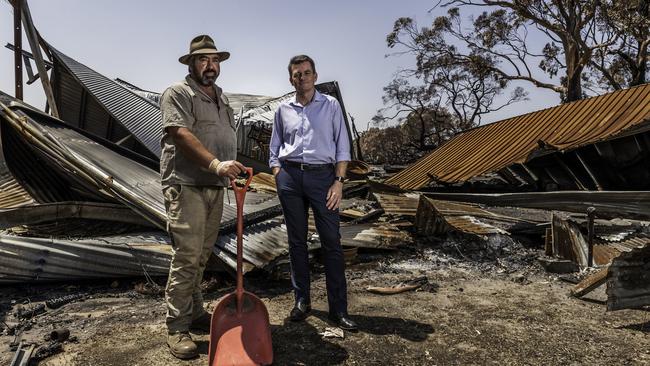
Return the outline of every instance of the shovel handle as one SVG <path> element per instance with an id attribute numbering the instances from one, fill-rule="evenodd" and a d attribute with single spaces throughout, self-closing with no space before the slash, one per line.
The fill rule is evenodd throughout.
<path id="1" fill-rule="evenodd" d="M 248 188 L 253 177 L 253 169 L 250 167 L 246 167 L 247 178 L 244 187 L 240 188 L 236 185 L 235 180 L 231 180 L 231 185 L 234 191 L 237 207 L 237 283 L 236 293 L 237 305 L 237 313 L 241 314 L 242 309 L 243 287 L 243 220 L 244 222 L 243 213 L 243 209 L 247 188 Z"/>
<path id="2" fill-rule="evenodd" d="M 239 188 L 236 184 L 235 180 L 231 180 L 231 186 L 235 194 L 238 206 L 239 208 L 239 200 L 241 199 L 243 206 L 243 198 L 245 197 L 245 193 L 251 182 L 253 177 L 253 169 L 250 167 L 246 167 L 246 180 L 245 184 L 243 188 Z"/>

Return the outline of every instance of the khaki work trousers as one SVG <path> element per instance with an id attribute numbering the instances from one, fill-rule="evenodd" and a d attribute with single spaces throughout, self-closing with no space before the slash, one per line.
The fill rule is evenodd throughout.
<path id="1" fill-rule="evenodd" d="M 224 187 L 203 187 L 184 185 L 171 185 L 163 188 L 163 192 L 168 219 L 167 224 L 167 229 L 172 241 L 172 258 L 165 296 L 167 311 L 166 323 L 169 333 L 188 331 L 192 321 L 205 313 L 200 286 L 204 270 L 217 238 L 223 210 Z"/>

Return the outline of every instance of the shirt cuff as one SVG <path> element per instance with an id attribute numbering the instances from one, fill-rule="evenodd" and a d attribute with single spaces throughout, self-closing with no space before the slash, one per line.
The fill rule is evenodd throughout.
<path id="1" fill-rule="evenodd" d="M 351 154 L 348 152 L 342 152 L 336 154 L 335 159 L 337 163 L 343 161 L 351 161 Z"/>

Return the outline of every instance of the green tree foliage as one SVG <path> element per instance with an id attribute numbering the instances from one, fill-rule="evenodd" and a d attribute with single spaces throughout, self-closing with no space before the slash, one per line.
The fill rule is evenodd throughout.
<path id="1" fill-rule="evenodd" d="M 360 136 L 360 145 L 366 162 L 377 164 L 405 164 L 413 162 L 464 128 L 456 123 L 452 114 L 440 109 L 423 109 L 412 111 L 400 125 L 383 128 L 370 128 Z"/>
<path id="2" fill-rule="evenodd" d="M 648 64 L 649 60 L 648 49 L 650 45 L 650 0 L 608 0 L 600 2 L 601 10 L 598 17 L 598 32 L 593 33 L 593 37 L 601 37 L 595 41 L 612 38 L 616 40 L 610 47 L 598 49 L 595 53 L 590 65 L 593 71 L 591 80 L 596 85 L 606 90 L 615 90 L 642 84 L 648 81 Z"/>

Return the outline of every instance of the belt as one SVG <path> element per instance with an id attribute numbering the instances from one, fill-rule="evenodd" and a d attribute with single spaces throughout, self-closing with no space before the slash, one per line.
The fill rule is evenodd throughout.
<path id="1" fill-rule="evenodd" d="M 283 163 L 288 166 L 298 168 L 301 170 L 321 170 L 332 169 L 334 168 L 333 164 L 329 163 L 327 164 L 308 164 L 297 162 L 285 160 Z"/>

